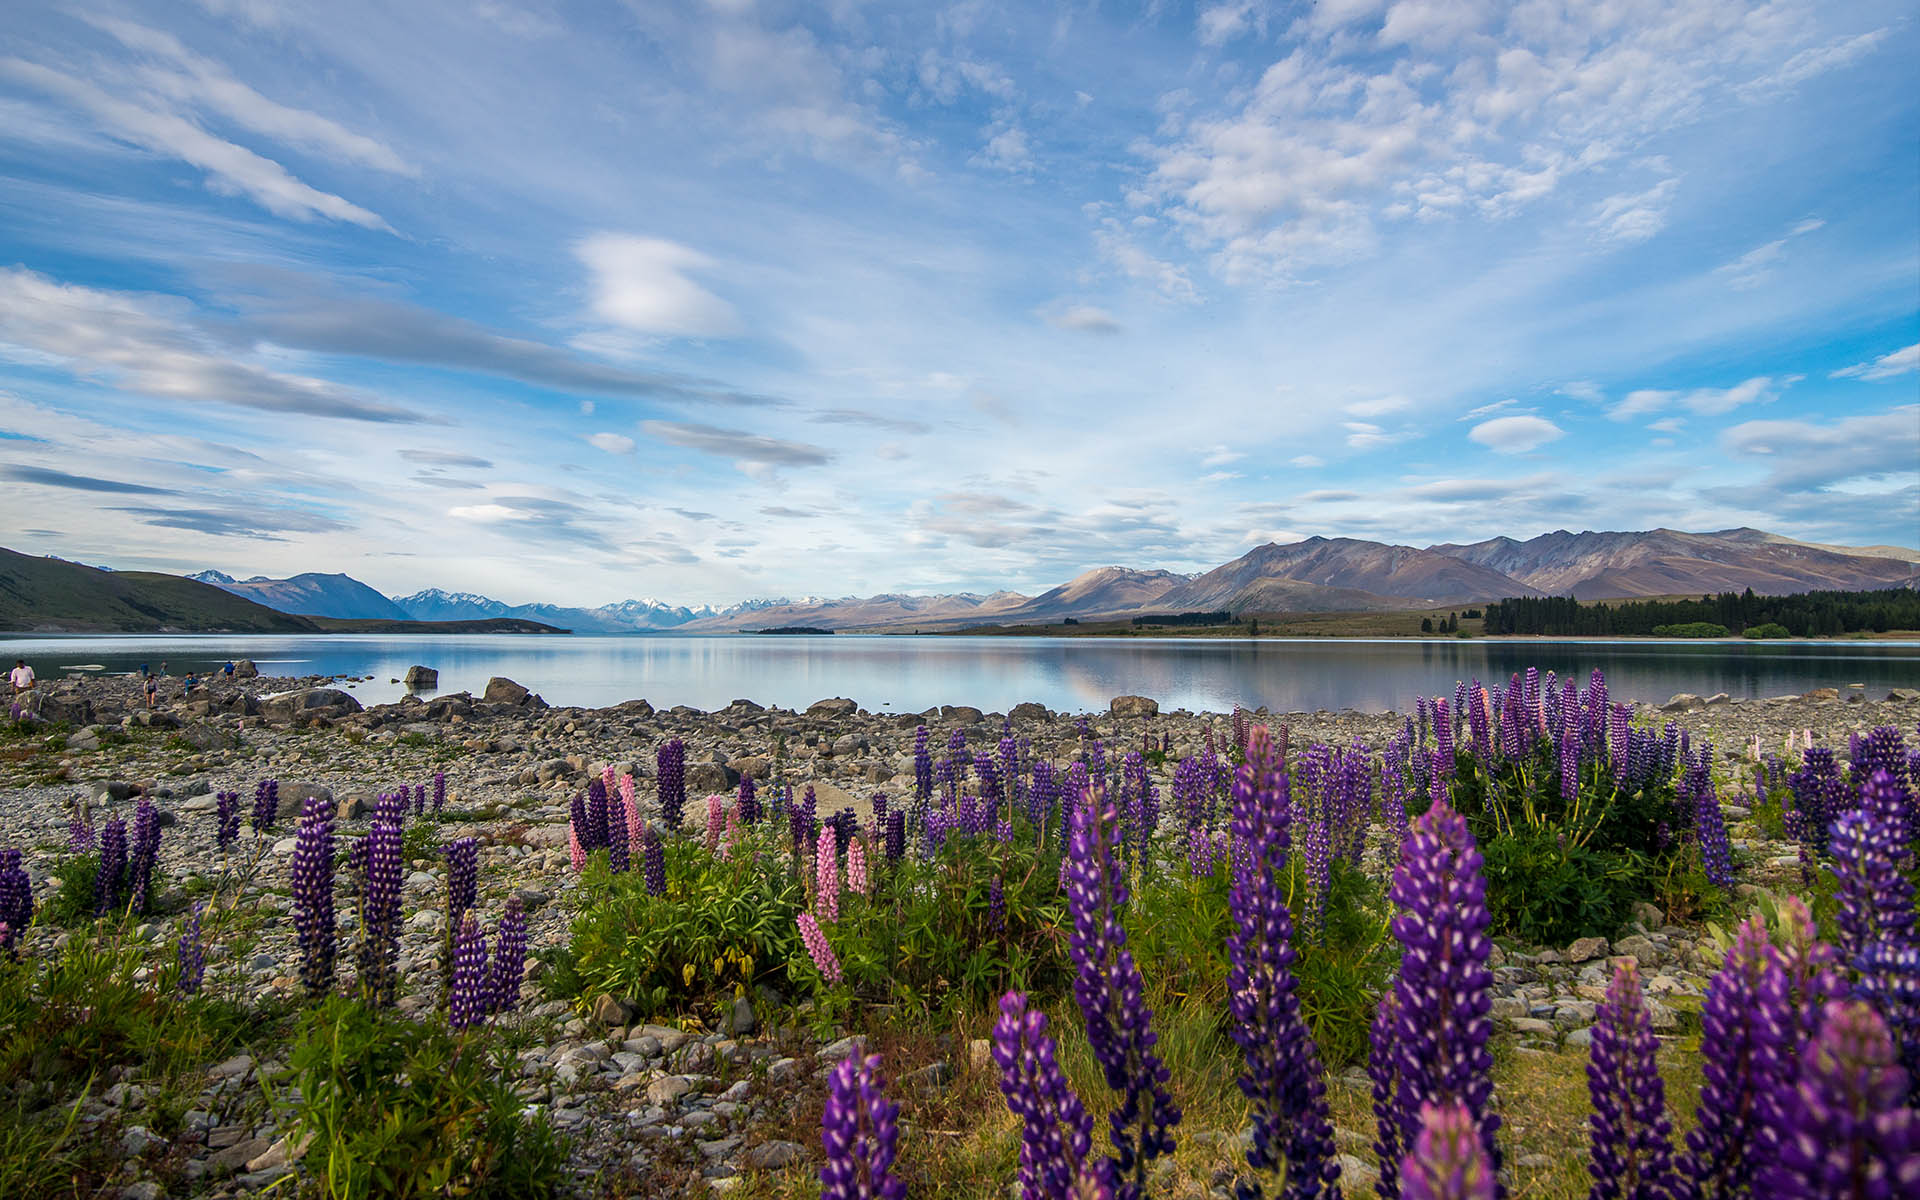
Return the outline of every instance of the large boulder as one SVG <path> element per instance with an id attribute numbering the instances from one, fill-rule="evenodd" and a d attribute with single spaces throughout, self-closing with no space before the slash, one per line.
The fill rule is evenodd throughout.
<path id="1" fill-rule="evenodd" d="M 739 773 L 725 764 L 705 762 L 689 764 L 686 769 L 686 786 L 690 797 L 726 792 L 738 785 Z"/>
<path id="2" fill-rule="evenodd" d="M 324 723 L 363 711 L 362 705 L 351 695 L 338 689 L 317 687 L 304 689 L 274 697 L 264 702 L 262 706 L 265 717 L 271 721 L 304 726 L 314 722 Z"/>
<path id="3" fill-rule="evenodd" d="M 945 706 L 941 711 L 941 717 L 948 722 L 966 725 L 979 724 L 984 718 L 984 714 L 977 708 L 970 706 Z"/>
<path id="4" fill-rule="evenodd" d="M 177 735 L 199 751 L 230 750 L 238 748 L 241 739 L 233 732 L 204 722 L 187 724 Z"/>
<path id="5" fill-rule="evenodd" d="M 1151 698 L 1135 695 L 1114 697 L 1110 703 L 1110 714 L 1117 718 L 1140 717 L 1150 717 L 1156 715 L 1159 711 L 1157 702 Z"/>
<path id="6" fill-rule="evenodd" d="M 526 704 L 530 696 L 529 690 L 508 678 L 502 677 L 492 677 L 488 681 L 483 693 L 482 700 L 488 703 L 500 703 L 514 705 Z"/>
<path id="7" fill-rule="evenodd" d="M 847 698 L 829 698 L 814 702 L 806 711 L 807 716 L 817 718 L 826 718 L 850 715 L 858 710 L 858 705 L 854 700 Z"/>
<path id="8" fill-rule="evenodd" d="M 234 677 L 239 678 L 255 678 L 259 677 L 259 671 L 255 663 L 250 659 L 242 659 L 235 663 Z"/>
<path id="9" fill-rule="evenodd" d="M 1054 714 L 1045 706 L 1036 702 L 1023 702 L 1013 706 L 1008 715 L 1010 720 L 1017 722 L 1029 722 L 1050 720 Z"/>
<path id="10" fill-rule="evenodd" d="M 66 722 L 76 727 L 95 723 L 95 711 L 91 702 L 73 693 L 64 693 L 42 686 L 27 691 L 16 700 L 25 718 L 50 722 Z"/>
<path id="11" fill-rule="evenodd" d="M 433 690 L 437 688 L 438 676 L 437 670 L 420 665 L 414 665 L 409 667 L 404 677 L 405 686 L 410 690 Z"/>

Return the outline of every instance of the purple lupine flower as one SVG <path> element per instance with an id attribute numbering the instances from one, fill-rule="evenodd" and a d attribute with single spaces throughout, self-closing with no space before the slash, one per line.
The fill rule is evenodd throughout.
<path id="1" fill-rule="evenodd" d="M 1895 1059 L 1887 1029 L 1870 1005 L 1855 1000 L 1827 1004 L 1816 1039 L 1801 1052 L 1797 1075 L 1786 1100 L 1786 1121 L 1775 1157 L 1761 1183 L 1758 1193 L 1783 1200 L 1834 1198 L 1838 1200 L 1888 1200 L 1920 1194 L 1920 1112 L 1906 1103 L 1908 1080 Z"/>
<path id="2" fill-rule="evenodd" d="M 1712 747 L 1704 742 L 1697 758 L 1687 769 L 1681 789 L 1691 809 L 1706 874 L 1715 885 L 1730 891 L 1734 884 L 1730 849 L 1724 819 L 1711 776 Z"/>
<path id="3" fill-rule="evenodd" d="M 448 997 L 448 1021 L 454 1031 L 464 1030 L 482 1022 L 490 1009 L 490 973 L 485 939 L 473 914 L 468 913 L 460 920 L 454 940 L 453 965 Z"/>
<path id="4" fill-rule="evenodd" d="M 827 1158 L 820 1170 L 822 1200 L 901 1200 L 906 1194 L 905 1182 L 893 1176 L 892 1166 L 896 1156 L 898 1105 L 886 1099 L 879 1055 L 865 1056 L 855 1053 L 842 1060 L 832 1071 L 822 1121 L 822 1139 Z"/>
<path id="5" fill-rule="evenodd" d="M 132 826 L 129 853 L 128 877 L 130 904 L 135 913 L 144 913 L 147 909 L 153 874 L 156 865 L 161 832 L 158 813 L 150 797 L 142 796 L 137 808 Z"/>
<path id="6" fill-rule="evenodd" d="M 486 1001 L 488 1011 L 495 1014 L 513 1011 L 518 1005 L 525 966 L 528 941 L 528 927 L 523 903 L 517 896 L 509 898 L 497 929 L 495 947 L 487 980 Z"/>
<path id="7" fill-rule="evenodd" d="M 1401 1146 L 1413 1143 L 1421 1105 L 1454 1103 L 1464 1106 L 1477 1123 L 1487 1160 L 1497 1172 L 1501 1158 L 1494 1136 L 1501 1120 L 1489 1110 L 1492 1059 L 1488 1049 L 1492 979 L 1487 964 L 1491 949 L 1481 856 L 1464 819 L 1446 803 L 1438 803 L 1419 818 L 1406 844 L 1389 893 L 1399 910 L 1390 927 L 1404 948 L 1400 971 L 1394 986 L 1399 1034 L 1394 1040 L 1399 1080 L 1396 1106 Z"/>
<path id="8" fill-rule="evenodd" d="M 1587 1072 L 1592 1113 L 1589 1119 L 1590 1171 L 1594 1178 L 1592 1200 L 1666 1200 L 1673 1185 L 1671 1126 L 1666 1110 L 1663 1083 L 1654 1060 L 1657 1047 L 1635 966 L 1619 967 L 1597 1011 Z"/>
<path id="9" fill-rule="evenodd" d="M 1173 1152 L 1176 1142 L 1171 1131 L 1182 1116 L 1165 1087 L 1170 1072 L 1153 1050 L 1156 1038 L 1143 994 L 1144 984 L 1127 944 L 1127 935 L 1118 915 L 1125 910 L 1129 894 L 1117 856 L 1120 836 L 1118 814 L 1098 790 L 1085 794 L 1074 810 L 1067 872 L 1067 901 L 1073 928 L 1069 950 L 1076 969 L 1074 993 L 1086 1022 L 1089 1047 L 1110 1088 L 1123 1097 L 1109 1117 L 1110 1140 L 1116 1152 L 1107 1161 L 1117 1200 L 1139 1200 L 1144 1194 L 1148 1168 L 1155 1157 Z"/>
<path id="10" fill-rule="evenodd" d="M 1402 1084 L 1395 1044 L 1399 1023 L 1398 1007 L 1392 990 L 1387 990 L 1376 1004 L 1369 1028 L 1369 1052 L 1367 1065 L 1373 1114 L 1376 1126 L 1376 1139 L 1373 1144 L 1380 1172 L 1375 1193 L 1381 1197 L 1400 1197 L 1399 1169 L 1405 1150 L 1398 1107 Z"/>
<path id="11" fill-rule="evenodd" d="M 415 816 L 425 816 L 427 801 L 427 789 L 425 785 L 416 785 L 413 789 L 414 811 Z"/>
<path id="12" fill-rule="evenodd" d="M 748 825 L 757 824 L 763 817 L 763 808 L 758 798 L 755 781 L 750 774 L 742 774 L 737 796 L 737 807 L 741 821 Z"/>
<path id="13" fill-rule="evenodd" d="M 918 805 L 923 806 L 931 801 L 933 785 L 933 767 L 929 747 L 929 730 L 924 724 L 916 727 L 914 755 L 914 775 L 915 799 Z"/>
<path id="14" fill-rule="evenodd" d="M 1500 1193 L 1495 1172 L 1477 1135 L 1473 1116 L 1459 1104 L 1437 1105 L 1422 1105 L 1417 1124 L 1418 1131 L 1409 1153 L 1400 1164 L 1400 1189 L 1397 1194 L 1404 1200 L 1493 1200 Z"/>
<path id="15" fill-rule="evenodd" d="M 241 817 L 240 794 L 236 791 L 223 791 L 216 794 L 217 816 L 217 843 L 220 850 L 224 852 L 230 848 L 237 839 Z"/>
<path id="16" fill-rule="evenodd" d="M 1285 1197 L 1305 1200 L 1322 1195 L 1339 1200 L 1338 1169 L 1319 1053 L 1303 1020 L 1293 974 L 1292 919 L 1284 900 L 1282 880 L 1289 840 L 1285 819 L 1286 795 L 1283 773 L 1271 772 L 1265 763 L 1241 768 L 1251 785 L 1236 788 L 1231 830 L 1234 839 L 1246 852 L 1237 860 L 1228 905 L 1234 925 L 1228 941 L 1230 1034 L 1242 1052 L 1245 1069 L 1236 1081 L 1251 1103 L 1252 1142 L 1245 1157 L 1255 1172 L 1286 1168 Z M 1239 1196 L 1255 1200 L 1263 1194 L 1258 1182 L 1241 1187 Z"/>
<path id="17" fill-rule="evenodd" d="M 1010 1112 L 1023 1122 L 1019 1179 L 1026 1200 L 1075 1200 L 1079 1183 L 1087 1176 L 1087 1162 L 1091 1149 L 1091 1118 L 1057 1064 L 1054 1039 L 1047 1034 L 1048 1020 L 1044 1013 L 1027 1009 L 1026 995 L 1009 990 L 1000 1001 L 1001 1016 L 992 1033 L 992 1053 L 1001 1073 L 1000 1085 Z"/>
<path id="18" fill-rule="evenodd" d="M 292 908 L 302 960 L 302 979 L 311 997 L 325 995 L 332 987 L 336 955 L 334 892 L 334 843 L 332 815 L 324 800 L 316 795 L 305 800 L 290 864 Z"/>
<path id="19" fill-rule="evenodd" d="M 897 809 L 888 813 L 884 845 L 885 856 L 889 862 L 898 862 L 904 857 L 906 848 L 906 812 Z"/>
<path id="20" fill-rule="evenodd" d="M 669 830 L 678 830 L 681 825 L 686 799 L 685 776 L 685 744 L 678 738 L 669 741 L 656 753 L 657 785 L 661 811 Z"/>
<path id="21" fill-rule="evenodd" d="M 1450 780 L 1455 775 L 1457 756 L 1454 738 L 1454 721 L 1445 698 L 1436 697 L 1433 702 L 1435 744 L 1434 767 L 1443 778 Z M 1464 705 L 1464 695 L 1462 691 L 1459 704 Z"/>
<path id="22" fill-rule="evenodd" d="M 644 885 L 648 895 L 657 897 L 666 895 L 666 883 L 663 840 L 649 826 L 644 829 L 643 858 Z"/>
<path id="23" fill-rule="evenodd" d="M 437 815 L 442 812 L 447 796 L 447 779 L 445 771 L 436 771 L 432 778 L 432 810 Z"/>
<path id="24" fill-rule="evenodd" d="M 1898 841 L 1898 833 L 1876 807 L 1865 807 L 1842 814 L 1832 825 L 1833 868 L 1838 882 L 1840 948 L 1844 958 L 1855 959 L 1870 945 L 1884 939 L 1903 943 L 1912 942 L 1914 926 L 1914 889 L 1901 870 L 1905 847 Z M 1883 771 L 1875 776 L 1875 783 L 1887 779 Z"/>
<path id="25" fill-rule="evenodd" d="M 798 914 L 797 923 L 804 945 L 820 973 L 829 983 L 838 984 L 843 978 L 842 969 L 826 937 L 812 911 L 804 910 Z"/>
<path id="26" fill-rule="evenodd" d="M 477 888 L 477 862 L 478 842 L 476 838 L 469 836 L 457 839 L 443 848 L 447 864 L 448 898 L 447 918 L 450 928 L 458 929 L 461 919 L 474 905 Z"/>
<path id="27" fill-rule="evenodd" d="M 1779 1142 L 1789 1122 L 1790 1093 L 1799 1071 L 1798 1061 L 1803 1047 L 1816 1035 L 1821 1015 L 1830 1002 L 1843 998 L 1848 991 L 1834 947 L 1820 940 L 1811 914 L 1803 899 L 1788 895 L 1779 903 L 1775 944 L 1769 946 L 1753 1009 L 1756 1048 L 1755 1071 L 1761 1111 L 1757 1127 L 1756 1165 L 1762 1174 L 1778 1152 Z"/>
<path id="28" fill-rule="evenodd" d="M 262 779 L 257 785 L 251 821 L 251 828 L 257 833 L 270 829 L 276 824 L 279 812 L 278 781 L 273 778 Z"/>
<path id="29" fill-rule="evenodd" d="M 358 963 L 361 986 L 368 998 L 379 1004 L 391 1003 L 396 983 L 394 965 L 398 944 L 402 873 L 401 855 L 405 799 L 403 794 L 381 796 L 367 838 L 365 879 L 362 891 L 361 943 Z"/>
<path id="30" fill-rule="evenodd" d="M 1857 995 L 1873 1004 L 1889 1028 L 1920 1103 L 1920 939 L 1915 938 L 1915 890 L 1905 871 L 1907 851 L 1900 839 L 1902 813 L 1886 801 L 1895 794 L 1891 775 L 1877 768 L 1866 784 L 1863 807 L 1844 814 L 1833 825 L 1832 840 L 1840 915 L 1842 952 L 1858 974 Z"/>
<path id="31" fill-rule="evenodd" d="M 584 849 L 590 851 L 610 846 L 608 802 L 609 798 L 604 782 L 597 777 L 588 782 L 585 804 L 586 823 L 581 832 L 581 841 Z"/>
<path id="32" fill-rule="evenodd" d="M 188 997 L 198 994 L 204 980 L 206 965 L 201 923 L 204 903 L 196 900 L 184 922 L 181 935 L 176 943 L 176 955 L 179 969 L 177 987 L 180 994 Z"/>
<path id="33" fill-rule="evenodd" d="M 9 849 L 0 853 L 0 926 L 4 926 L 5 932 L 0 934 L 0 949 L 10 956 L 15 953 L 19 939 L 32 922 L 33 898 L 30 878 L 22 865 L 22 852 L 16 849 Z"/>
<path id="34" fill-rule="evenodd" d="M 95 833 L 91 824 L 82 816 L 76 815 L 69 819 L 69 853 L 76 855 L 92 853 L 95 848 Z"/>
<path id="35" fill-rule="evenodd" d="M 125 876 L 128 856 L 126 822 L 122 819 L 116 818 L 102 825 L 100 836 L 100 859 L 97 870 L 95 886 L 96 914 L 104 916 L 120 908 L 125 894 Z"/>
<path id="36" fill-rule="evenodd" d="M 1749 1195 L 1755 1175 L 1763 1106 L 1770 1081 L 1765 1078 L 1767 1048 L 1759 1039 L 1760 984 L 1770 949 L 1764 924 L 1757 916 L 1742 924 L 1719 972 L 1710 984 L 1702 1014 L 1703 1083 L 1696 1110 L 1696 1126 L 1686 1137 L 1686 1150 L 1675 1178 L 1683 1200 L 1726 1200 Z"/>
<path id="37" fill-rule="evenodd" d="M 1788 785 L 1794 797 L 1793 833 L 1810 851 L 1813 857 L 1823 856 L 1828 848 L 1830 824 L 1841 808 L 1844 786 L 1831 750 L 1826 747 L 1810 747 L 1803 752 L 1801 767 L 1788 778 Z"/>
<path id="38" fill-rule="evenodd" d="M 1006 901 L 1002 877 L 996 875 L 991 882 L 989 890 L 987 924 L 996 937 L 1004 937 L 1006 932 Z"/>
<path id="39" fill-rule="evenodd" d="M 630 840 L 630 830 L 631 826 L 625 801 L 616 794 L 610 797 L 608 816 L 608 844 L 610 869 L 616 873 L 626 873 L 630 868 L 631 845 Z"/>

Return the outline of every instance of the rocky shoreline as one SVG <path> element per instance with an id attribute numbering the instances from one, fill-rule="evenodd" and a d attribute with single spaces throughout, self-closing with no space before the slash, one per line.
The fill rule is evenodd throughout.
<path id="1" fill-rule="evenodd" d="M 183 884 L 196 876 L 217 887 L 221 905 L 209 917 L 209 989 L 290 999 L 298 995 L 297 952 L 285 894 L 293 814 L 306 796 L 324 795 L 347 837 L 362 831 L 376 795 L 446 773 L 449 801 L 435 844 L 470 834 L 481 841 L 478 911 L 494 916 L 513 894 L 529 908 L 531 952 L 565 944 L 575 880 L 567 847 L 568 801 L 606 766 L 650 780 L 657 746 L 674 737 L 686 743 L 688 795 L 733 791 L 743 775 L 815 788 L 821 813 L 911 792 L 914 727 L 927 723 L 940 746 L 957 730 L 975 747 L 993 745 L 1007 728 L 1055 763 L 1077 752 L 1083 728 L 1118 750 L 1165 746 L 1164 790 L 1175 762 L 1227 733 L 1227 715 L 1161 711 L 1144 697 L 1117 697 L 1107 714 L 1078 719 L 1022 704 L 1006 715 L 957 706 L 921 714 L 873 714 L 831 697 L 798 712 L 738 700 L 718 712 L 656 708 L 641 699 L 601 709 L 551 707 L 512 681 L 495 679 L 481 696 L 447 695 L 364 708 L 329 677 L 218 679 L 187 697 L 174 688 L 149 712 L 134 680 L 92 677 L 44 682 L 27 706 L 40 719 L 66 723 L 65 739 L 0 762 L 0 813 L 43 902 L 74 817 L 128 816 L 139 795 L 152 796 L 162 811 L 163 912 L 184 909 Z M 853 1051 L 853 1038 L 822 1042 L 772 1023 L 792 1016 L 743 999 L 716 1029 L 690 1031 L 636 1022 L 620 997 L 600 996 L 586 1015 L 541 999 L 534 980 L 512 1022 L 522 1033 L 520 1094 L 573 1138 L 573 1166 L 579 1179 L 632 1179 L 640 1194 L 671 1179 L 724 1192 L 749 1174 L 804 1162 L 814 1149 L 764 1133 L 814 1091 L 826 1064 Z M 81 1110 L 84 1124 L 114 1130 L 127 1159 L 121 1196 L 158 1197 L 160 1165 L 200 1195 L 233 1196 L 274 1184 L 300 1155 L 258 1081 L 284 1064 L 242 1057 L 207 1065 L 207 1086 L 170 1137 L 149 1129 L 140 1078 L 105 1078 Z M 1509 948 L 1499 959 L 1494 1013 L 1522 1049 L 1582 1045 L 1612 956 L 1633 956 L 1645 969 L 1656 1026 L 1673 1027 L 1672 997 L 1700 995 L 1718 954 L 1646 905 L 1637 928 L 1611 943 L 1594 937 L 1568 947 Z M 1810 738 L 1846 757 L 1848 734 L 1920 722 L 1920 692 L 1875 699 L 1828 690 L 1755 702 L 1682 697 L 1640 716 L 1676 722 L 1719 748 L 1736 850 L 1744 852 L 1748 882 L 1792 887 L 1793 847 L 1764 841 L 1739 805 L 1756 737 L 1764 754 Z M 428 1014 L 438 1001 L 446 884 L 444 862 L 432 855 L 412 861 L 405 884 L 401 1009 Z M 224 858 L 215 843 L 214 791 L 242 791 L 268 776 L 280 780 L 281 824 Z M 1289 727 L 1291 743 L 1385 741 L 1403 721 L 1396 714 L 1253 712 L 1252 719 Z M 143 923 L 134 936 L 164 951 L 177 933 L 177 915 Z M 57 927 L 35 926 L 23 950 L 44 958 L 70 935 Z M 958 1047 L 926 1085 L 971 1065 L 972 1047 Z M 1372 1169 L 1351 1154 L 1347 1168 L 1364 1178 Z"/>

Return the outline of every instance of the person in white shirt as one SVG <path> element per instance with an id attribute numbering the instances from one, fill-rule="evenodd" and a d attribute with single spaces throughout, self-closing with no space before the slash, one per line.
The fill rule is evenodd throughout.
<path id="1" fill-rule="evenodd" d="M 17 696 L 33 689 L 35 685 L 35 675 L 33 669 L 22 659 L 17 659 L 15 668 L 10 672 L 9 678 L 15 695 Z"/>

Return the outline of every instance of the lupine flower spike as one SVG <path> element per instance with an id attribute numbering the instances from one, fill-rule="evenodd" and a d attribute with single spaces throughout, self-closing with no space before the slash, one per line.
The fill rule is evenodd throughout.
<path id="1" fill-rule="evenodd" d="M 305 801 L 290 865 L 292 906 L 302 961 L 301 976 L 310 996 L 321 996 L 331 989 L 335 970 L 336 946 L 334 894 L 334 843 L 332 814 L 321 796 L 311 796 Z"/>
<path id="2" fill-rule="evenodd" d="M 1491 948 L 1481 855 L 1463 818 L 1444 802 L 1438 802 L 1415 822 L 1389 893 L 1398 909 L 1390 928 L 1405 949 L 1394 994 L 1397 1028 L 1393 1046 L 1396 1097 L 1393 1103 L 1402 1146 L 1411 1145 L 1418 1131 L 1422 1105 L 1460 1104 L 1474 1120 L 1486 1158 L 1497 1175 L 1500 1161 L 1494 1135 L 1501 1121 L 1490 1110 L 1492 1057 L 1489 1050 L 1492 975 L 1487 966 Z"/>
<path id="3" fill-rule="evenodd" d="M 1664 1086 L 1655 1063 L 1656 1044 L 1635 966 L 1623 966 L 1617 971 L 1596 1014 L 1587 1074 L 1593 1111 L 1589 1118 L 1590 1172 L 1595 1177 L 1590 1200 L 1666 1200 L 1673 1185 L 1671 1161 L 1671 1126 L 1665 1109 Z"/>
<path id="4" fill-rule="evenodd" d="M 817 920 L 811 911 L 803 911 L 798 915 L 797 923 L 804 943 L 810 956 L 823 977 L 830 983 L 837 984 L 843 979 L 841 966 Z"/>
<path id="5" fill-rule="evenodd" d="M 822 1139 L 827 1158 L 820 1171 L 822 1200 L 899 1200 L 907 1194 L 904 1181 L 893 1176 L 892 1169 L 896 1153 L 898 1105 L 886 1099 L 879 1055 L 863 1057 L 858 1052 L 841 1061 L 830 1074 L 828 1095 L 822 1119 Z"/>
<path id="6" fill-rule="evenodd" d="M 1151 1160 L 1176 1149 L 1172 1130 L 1182 1116 L 1165 1087 L 1170 1073 L 1153 1049 L 1156 1039 L 1143 995 L 1144 982 L 1127 946 L 1126 932 L 1119 919 L 1130 897 L 1119 858 L 1120 823 L 1117 811 L 1100 791 L 1086 792 L 1075 807 L 1067 873 L 1068 908 L 1073 927 L 1069 952 L 1076 969 L 1074 994 L 1086 1022 L 1089 1046 L 1110 1088 L 1122 1097 L 1109 1117 L 1109 1139 L 1116 1152 L 1105 1163 L 1106 1181 L 1120 1200 L 1143 1198 Z"/>
<path id="7" fill-rule="evenodd" d="M 1496 1174 L 1486 1157 L 1472 1117 L 1459 1105 L 1423 1105 L 1412 1150 L 1400 1165 L 1402 1200 L 1493 1200 L 1497 1193 Z"/>
<path id="8" fill-rule="evenodd" d="M 1071 1200 L 1082 1183 L 1093 1182 L 1086 1165 L 1091 1149 L 1091 1118 L 1057 1064 L 1054 1039 L 1047 1033 L 1048 1021 L 1044 1013 L 1028 1010 L 1024 994 L 1010 991 L 1000 999 L 1001 1016 L 993 1031 L 993 1055 L 1001 1074 L 1001 1087 L 1010 1111 L 1023 1122 L 1019 1177 L 1025 1200 Z"/>
<path id="9" fill-rule="evenodd" d="M 177 944 L 177 958 L 179 967 L 178 990 L 182 996 L 195 996 L 201 989 L 206 969 L 205 948 L 202 940 L 201 917 L 204 906 L 203 902 L 195 902 L 183 924 L 183 930 Z"/>
<path id="10" fill-rule="evenodd" d="M 1801 1054 L 1798 1076 L 1785 1102 L 1786 1121 L 1776 1158 L 1755 1194 L 1774 1200 L 1883 1200 L 1920 1195 L 1920 1113 L 1906 1103 L 1907 1079 L 1895 1058 L 1886 1027 L 1870 1006 L 1857 1000 L 1828 1004 L 1817 1037 Z"/>
<path id="11" fill-rule="evenodd" d="M 470 912 L 461 921 L 454 943 L 453 967 L 449 996 L 448 1020 L 454 1030 L 463 1030 L 480 1023 L 490 1008 L 488 959 L 484 937 L 474 916 Z"/>
<path id="12" fill-rule="evenodd" d="M 1234 788 L 1233 838 L 1239 848 L 1228 905 L 1234 925 L 1228 943 L 1231 965 L 1228 981 L 1231 1034 L 1243 1053 L 1245 1069 L 1237 1081 L 1252 1106 L 1252 1143 L 1245 1157 L 1255 1171 L 1285 1171 L 1285 1196 L 1292 1200 L 1340 1196 L 1339 1175 L 1319 1053 L 1303 1020 L 1293 978 L 1292 918 L 1282 896 L 1288 835 L 1284 822 L 1285 787 L 1276 788 L 1267 758 L 1271 743 L 1257 735 Z M 1243 1181 L 1237 1191 L 1240 1200 L 1256 1200 L 1264 1194 L 1259 1182 Z"/>

